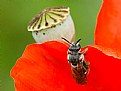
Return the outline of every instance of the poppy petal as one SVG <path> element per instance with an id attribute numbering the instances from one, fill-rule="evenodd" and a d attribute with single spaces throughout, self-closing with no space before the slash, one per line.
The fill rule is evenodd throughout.
<path id="1" fill-rule="evenodd" d="M 109 56 L 105 54 L 101 51 L 98 48 L 100 47 L 96 47 L 92 46 L 94 47 L 88 47 L 88 50 L 86 54 L 86 60 L 90 62 L 90 71 L 88 75 L 88 82 L 87 84 L 90 89 L 90 91 L 121 91 L 121 71 L 120 73 L 121 65 L 121 59 L 114 58 L 113 56 Z"/>
<path id="2" fill-rule="evenodd" d="M 16 90 L 17 91 L 66 91 L 83 89 L 86 87 L 79 86 L 78 88 L 78 84 L 74 84 L 76 83 L 72 76 L 70 67 L 67 61 L 67 51 L 68 47 L 64 44 L 59 42 L 54 41 L 52 42 L 48 42 L 41 44 L 32 44 L 28 46 L 27 47 L 24 52 L 21 58 L 19 58 L 17 62 L 11 71 L 11 75 L 14 79 Z M 69 87 L 72 86 L 74 87 Z"/>
<path id="3" fill-rule="evenodd" d="M 88 81 L 86 85 L 77 84 L 73 78 L 72 76 L 70 67 L 67 61 L 67 55 L 68 45 L 65 44 L 65 43 L 54 41 L 50 41 L 52 42 L 48 42 L 41 44 L 32 44 L 28 46 L 27 47 L 24 52 L 21 58 L 19 58 L 17 62 L 11 71 L 11 75 L 13 78 L 15 83 L 16 91 L 117 91 L 121 90 L 121 83 L 120 85 L 121 79 L 121 75 L 120 71 L 121 67 L 121 60 L 119 59 L 113 58 L 112 56 L 108 56 L 101 52 L 101 51 L 94 47 L 88 47 L 88 50 L 85 56 L 85 58 L 89 63 L 90 61 L 90 71 L 88 75 L 87 76 L 87 81 Z"/>
<path id="4" fill-rule="evenodd" d="M 121 51 L 118 50 L 121 50 L 121 20 L 120 22 L 121 18 L 121 0 L 103 0 L 103 3 L 100 11 L 98 16 L 96 29 L 95 36 L 95 44 L 98 45 L 102 46 L 104 48 L 108 48 L 114 52 L 115 52 L 115 55 L 114 56 L 121 58 Z M 110 53 L 109 54 L 110 56 Z"/>

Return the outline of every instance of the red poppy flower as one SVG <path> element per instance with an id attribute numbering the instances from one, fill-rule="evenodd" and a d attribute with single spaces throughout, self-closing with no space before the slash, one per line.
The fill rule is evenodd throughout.
<path id="1" fill-rule="evenodd" d="M 13 77 L 15 84 L 16 91 L 121 91 L 121 71 L 120 73 L 121 67 L 121 54 L 119 50 L 121 50 L 120 45 L 121 47 L 121 40 L 120 42 L 121 32 L 120 27 L 121 23 L 120 22 L 121 14 L 120 12 L 121 8 L 120 3 L 121 5 L 121 0 L 104 0 L 101 10 L 98 17 L 96 30 L 95 35 L 95 45 L 91 46 L 88 46 L 88 50 L 86 53 L 85 59 L 90 62 L 90 70 L 88 75 L 87 76 L 87 84 L 83 85 L 76 83 L 72 76 L 70 67 L 67 61 L 67 56 L 68 44 L 61 42 L 56 41 L 52 41 L 41 44 L 32 44 L 26 47 L 26 48 L 22 56 L 23 57 L 20 57 L 15 65 L 11 71 L 11 76 Z"/>

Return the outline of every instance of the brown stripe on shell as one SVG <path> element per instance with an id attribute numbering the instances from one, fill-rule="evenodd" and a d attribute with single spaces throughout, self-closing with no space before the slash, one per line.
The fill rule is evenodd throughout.
<path id="1" fill-rule="evenodd" d="M 50 13 L 58 16 L 62 18 L 64 18 L 64 15 L 55 13 L 53 12 L 48 12 Z"/>
<path id="2" fill-rule="evenodd" d="M 36 18 L 35 16 L 32 20 L 32 21 L 29 22 L 29 30 L 32 26 L 34 22 L 35 24 Z"/>
<path id="3" fill-rule="evenodd" d="M 30 29 L 34 23 L 35 23 L 38 18 L 39 21 L 39 18 L 44 14 L 41 12 L 35 16 L 29 23 L 29 25 L 28 23 L 29 29 Z"/>
<path id="4" fill-rule="evenodd" d="M 47 14 L 56 24 L 57 20 L 57 19 L 54 18 L 48 14 Z"/>
<path id="5" fill-rule="evenodd" d="M 39 18 L 37 18 L 35 22 L 34 24 L 33 22 L 32 29 L 34 29 L 34 28 L 38 22 L 39 20 Z"/>
<path id="6" fill-rule="evenodd" d="M 52 11 L 59 12 L 69 13 L 68 12 L 67 10 L 60 10 L 54 9 L 56 10 L 52 9 Z"/>
<path id="7" fill-rule="evenodd" d="M 46 17 L 46 13 L 45 15 L 45 26 L 48 26 L 48 23 Z"/>
<path id="8" fill-rule="evenodd" d="M 37 28 L 38 30 L 40 28 L 43 16 L 39 18 L 41 18 L 41 19 L 39 24 Z"/>

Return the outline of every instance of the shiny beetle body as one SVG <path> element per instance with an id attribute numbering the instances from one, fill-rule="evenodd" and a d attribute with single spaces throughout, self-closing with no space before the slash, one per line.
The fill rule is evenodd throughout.
<path id="1" fill-rule="evenodd" d="M 76 42 L 70 43 L 67 39 L 63 38 L 61 39 L 63 39 L 70 44 L 69 48 L 68 49 L 68 53 L 67 51 L 68 55 L 67 58 L 71 68 L 73 77 L 77 83 L 82 84 L 86 84 L 87 82 L 87 74 L 89 70 L 89 63 L 85 61 L 84 56 L 84 55 L 87 50 L 87 48 L 81 52 L 79 51 L 81 51 L 81 47 L 79 43 L 79 41 L 82 39 L 80 39 Z"/>

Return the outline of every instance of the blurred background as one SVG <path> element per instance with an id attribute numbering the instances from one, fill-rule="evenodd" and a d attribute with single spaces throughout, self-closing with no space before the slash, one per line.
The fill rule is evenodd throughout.
<path id="1" fill-rule="evenodd" d="M 15 91 L 14 88 L 14 84 L 13 80 L 10 76 L 10 71 L 11 69 L 14 65 L 16 61 L 22 54 L 26 46 L 27 45 L 35 42 L 31 35 L 31 32 L 28 32 L 27 29 L 27 25 L 28 23 L 32 18 L 34 16 L 42 10 L 47 7 L 56 6 L 69 6 L 71 10 L 71 15 L 73 19 L 75 25 L 76 31 L 76 39 L 81 38 L 82 38 L 82 41 L 80 42 L 83 47 L 90 44 L 93 44 L 94 38 L 94 32 L 96 23 L 96 19 L 101 5 L 102 0 L 0 0 L 0 91 Z"/>

